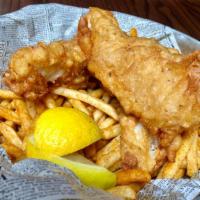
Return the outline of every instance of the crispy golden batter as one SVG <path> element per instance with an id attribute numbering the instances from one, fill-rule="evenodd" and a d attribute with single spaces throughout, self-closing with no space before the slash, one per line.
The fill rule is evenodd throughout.
<path id="1" fill-rule="evenodd" d="M 9 65 L 9 69 L 4 76 L 4 80 L 7 86 L 13 91 L 19 95 L 26 97 L 24 98 L 34 99 L 39 98 L 43 96 L 48 92 L 49 87 L 49 83 L 54 83 L 58 85 L 67 84 L 75 85 L 83 82 L 88 78 L 84 70 L 85 68 L 85 62 L 86 58 L 78 45 L 76 39 L 68 41 L 59 41 L 53 42 L 48 45 L 43 43 L 39 43 L 35 46 L 22 48 L 12 55 Z M 73 82 L 75 79 L 76 78 L 76 82 Z"/>
<path id="2" fill-rule="evenodd" d="M 93 73 L 97 79 L 117 97 L 124 109 L 126 113 L 136 115 L 153 133 L 163 133 L 160 138 L 162 146 L 167 146 L 173 139 L 179 133 L 194 126 L 199 126 L 200 122 L 200 50 L 186 56 L 180 54 L 176 51 L 162 46 L 156 40 L 129 36 L 120 29 L 117 21 L 110 12 L 96 8 L 91 8 L 88 14 L 79 21 L 78 36 L 79 44 L 89 60 L 88 67 L 89 71 Z"/>
<path id="3" fill-rule="evenodd" d="M 149 172 L 152 174 L 156 173 L 158 169 L 162 166 L 164 162 L 166 157 L 166 153 L 163 149 L 159 148 L 159 146 L 157 138 L 153 137 L 142 125 L 142 124 L 136 122 L 134 118 L 130 116 L 123 116 L 120 121 L 121 127 L 121 137 L 120 139 L 121 147 L 122 167 L 125 169 L 138 168 Z"/>

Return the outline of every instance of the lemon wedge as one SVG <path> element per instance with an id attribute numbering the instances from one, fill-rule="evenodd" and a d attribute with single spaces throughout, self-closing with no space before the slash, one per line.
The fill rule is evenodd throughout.
<path id="1" fill-rule="evenodd" d="M 113 187 L 116 183 L 116 175 L 105 168 L 100 166 L 98 166 L 79 154 L 75 154 L 69 155 L 65 157 L 64 158 L 56 155 L 46 153 L 41 151 L 35 146 L 34 139 L 33 137 L 29 137 L 27 141 L 26 142 L 26 153 L 28 158 L 34 158 L 39 159 L 46 160 L 59 165 L 60 166 L 65 167 L 71 170 L 81 181 L 83 183 L 88 186 L 97 187 L 97 188 L 106 189 Z"/>
<path id="2" fill-rule="evenodd" d="M 62 107 L 58 107 L 47 110 L 40 115 L 36 122 L 34 134 L 35 141 L 36 145 L 41 151 L 45 151 L 47 153 L 58 155 L 60 156 L 72 153 L 81 149 L 93 143 L 102 138 L 101 132 L 99 128 L 96 124 L 89 116 L 82 112 L 76 109 Z"/>

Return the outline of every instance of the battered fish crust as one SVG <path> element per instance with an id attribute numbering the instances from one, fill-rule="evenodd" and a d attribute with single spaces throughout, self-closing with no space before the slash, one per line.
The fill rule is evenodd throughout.
<path id="1" fill-rule="evenodd" d="M 102 84 L 114 94 L 120 102 L 122 106 L 127 114 L 133 114 L 139 118 L 145 126 L 149 128 L 152 132 L 160 134 L 161 146 L 167 146 L 173 139 L 176 135 L 192 127 L 200 125 L 200 50 L 188 55 L 183 55 L 172 49 L 164 47 L 158 43 L 155 39 L 151 39 L 129 36 L 121 30 L 117 21 L 114 17 L 111 12 L 96 8 L 91 8 L 89 12 L 79 21 L 78 36 L 78 40 L 81 48 L 88 59 L 88 68 Z"/>
<path id="2" fill-rule="evenodd" d="M 47 93 L 50 88 L 52 84 L 48 84 L 51 83 L 59 85 L 65 84 L 70 85 L 75 84 L 79 84 L 87 79 L 87 75 L 84 70 L 86 69 L 86 58 L 84 54 L 81 50 L 75 38 L 69 41 L 57 41 L 47 44 L 41 42 L 34 46 L 30 47 L 25 47 L 20 49 L 12 55 L 9 63 L 9 67 L 4 76 L 4 81 L 7 86 L 13 91 L 19 95 L 32 100 L 35 100 L 42 97 Z M 84 73 L 85 77 L 85 80 L 81 79 Z M 76 79 L 75 83 L 73 81 Z"/>

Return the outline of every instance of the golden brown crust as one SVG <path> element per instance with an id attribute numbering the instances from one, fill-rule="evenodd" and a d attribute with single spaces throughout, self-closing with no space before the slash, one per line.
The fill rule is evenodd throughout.
<path id="1" fill-rule="evenodd" d="M 86 39 L 93 43 L 88 45 L 91 47 L 90 57 L 89 61 L 88 68 L 102 83 L 109 90 L 117 97 L 127 114 L 133 114 L 139 118 L 152 132 L 172 135 L 164 142 L 164 146 L 168 145 L 178 133 L 200 124 L 199 81 L 199 60 L 200 50 L 187 56 L 172 52 L 172 50 L 161 46 L 156 40 L 136 37 L 131 37 L 127 35 L 120 29 L 116 19 L 112 16 L 111 12 L 106 11 L 96 8 L 92 8 L 88 14 L 84 18 L 87 22 L 90 34 L 81 34 L 78 39 L 83 52 L 86 47 L 82 47 L 81 42 L 91 35 L 91 39 Z M 86 30 L 86 28 L 79 25 L 79 33 L 82 29 Z"/>
<path id="2" fill-rule="evenodd" d="M 59 41 L 53 42 L 48 45 L 40 42 L 36 46 L 30 47 L 25 47 L 20 49 L 15 53 L 12 56 L 9 64 L 9 68 L 4 75 L 4 80 L 7 86 L 13 91 L 19 95 L 29 99 L 33 99 L 40 98 L 45 95 L 49 91 L 49 87 L 48 83 L 55 83 L 57 80 L 57 84 L 68 84 L 72 82 L 75 78 L 79 77 L 79 74 L 83 75 L 82 74 L 85 69 L 85 65 L 86 59 L 84 54 L 81 50 L 77 43 L 76 39 L 68 41 Z"/>
<path id="3" fill-rule="evenodd" d="M 159 147 L 159 143 L 157 138 L 156 138 L 147 131 L 140 123 L 136 122 L 134 118 L 130 116 L 123 116 L 120 121 L 121 129 L 120 143 L 121 151 L 122 165 L 123 169 L 129 169 L 138 168 L 149 172 L 152 174 L 156 173 L 158 169 L 162 166 L 166 158 L 166 151 L 163 149 Z"/>

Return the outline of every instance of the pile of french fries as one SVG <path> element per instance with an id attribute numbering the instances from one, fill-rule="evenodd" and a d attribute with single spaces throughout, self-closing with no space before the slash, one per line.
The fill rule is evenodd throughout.
<path id="1" fill-rule="evenodd" d="M 120 142 L 121 128 L 119 120 L 123 111 L 116 99 L 106 91 L 101 88 L 93 90 L 76 90 L 63 87 L 59 87 L 50 92 L 41 102 L 35 102 L 23 99 L 12 92 L 7 90 L 0 90 L 0 122 L 1 144 L 5 149 L 10 157 L 15 162 L 24 158 L 25 158 L 25 140 L 26 136 L 33 133 L 34 123 L 40 114 L 47 109 L 61 106 L 66 107 L 70 107 L 78 109 L 90 116 L 98 125 L 102 130 L 103 138 L 97 142 L 78 152 L 97 164 L 106 168 L 115 173 L 117 178 L 117 186 L 109 189 L 108 191 L 125 199 L 135 199 L 137 193 L 145 184 L 151 180 L 152 174 L 149 172 L 139 168 L 127 169 L 123 169 L 122 165 L 121 148 Z M 191 177 L 195 175 L 200 167 L 200 138 L 198 134 L 198 130 L 194 129 L 187 133 L 177 136 L 167 150 L 169 159 L 171 155 L 172 159 L 166 160 L 156 175 L 156 178 L 181 178 L 187 175 L 187 176 Z"/>

